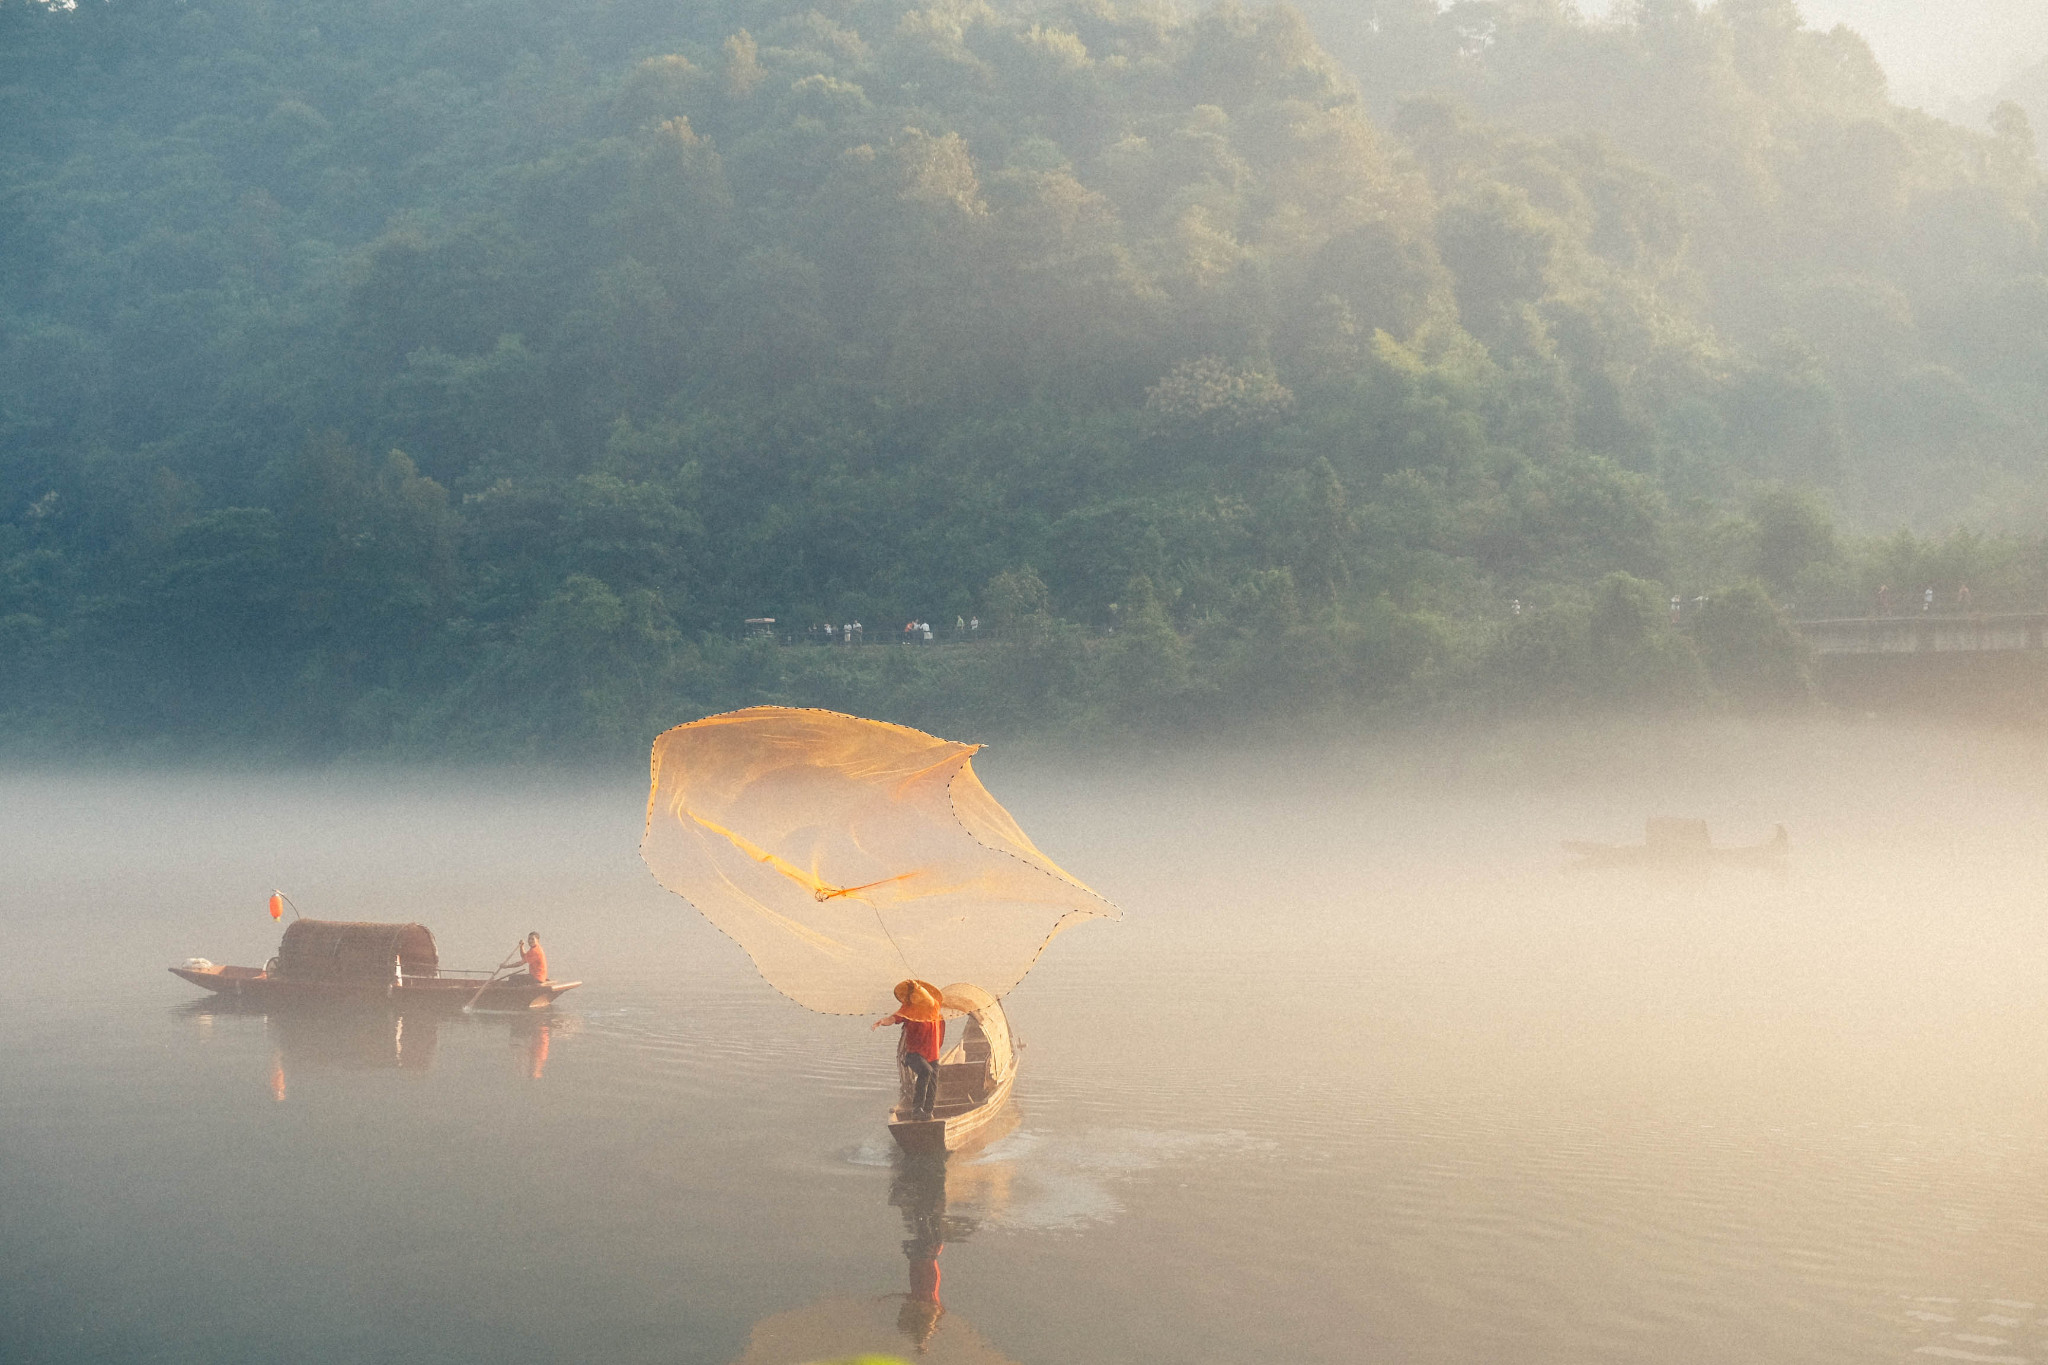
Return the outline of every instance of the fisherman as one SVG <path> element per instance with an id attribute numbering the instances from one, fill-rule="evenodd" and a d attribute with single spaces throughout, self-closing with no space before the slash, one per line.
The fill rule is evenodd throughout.
<path id="1" fill-rule="evenodd" d="M 526 967 L 528 977 L 532 984 L 545 984 L 547 980 L 547 961 L 537 931 L 529 934 L 519 947 L 519 957 Z"/>
<path id="2" fill-rule="evenodd" d="M 895 985 L 894 994 L 899 1003 L 898 1012 L 875 1022 L 873 1029 L 900 1024 L 903 1028 L 899 1051 L 899 1063 L 914 1076 L 913 1118 L 931 1119 L 938 1077 L 938 1061 L 944 1041 L 945 1029 L 938 990 L 923 981 L 905 980 Z"/>

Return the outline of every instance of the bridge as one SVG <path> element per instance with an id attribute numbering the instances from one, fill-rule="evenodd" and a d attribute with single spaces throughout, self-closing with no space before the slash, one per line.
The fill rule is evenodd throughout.
<path id="1" fill-rule="evenodd" d="M 1908 615 L 1795 622 L 1795 628 L 1813 651 L 1816 680 L 1822 693 L 1837 705 L 1869 712 L 1889 711 L 1980 720 L 2018 720 L 2035 726 L 2048 721 L 2048 613 L 1953 614 L 1916 613 Z"/>
<path id="2" fill-rule="evenodd" d="M 1909 615 L 1803 621 L 1793 625 L 1817 656 L 1994 653 L 2042 651 L 2048 626 L 2048 613 L 2018 613 L 1947 615 L 1923 613 Z"/>

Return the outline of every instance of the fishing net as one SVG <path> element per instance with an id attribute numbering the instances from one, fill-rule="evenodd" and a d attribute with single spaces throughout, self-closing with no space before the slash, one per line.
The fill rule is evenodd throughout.
<path id="1" fill-rule="evenodd" d="M 892 986 L 903 979 L 972 983 L 997 998 L 1018 984 L 1052 936 L 1084 918 L 1119 918 L 1118 910 L 1041 853 L 975 776 L 970 759 L 980 746 L 944 741 L 916 730 L 827 711 L 757 706 L 666 731 L 654 744 L 643 858 L 661 885 L 685 898 L 746 950 L 768 981 L 800 1004 L 828 1014 L 887 1013 L 897 1008 Z"/>

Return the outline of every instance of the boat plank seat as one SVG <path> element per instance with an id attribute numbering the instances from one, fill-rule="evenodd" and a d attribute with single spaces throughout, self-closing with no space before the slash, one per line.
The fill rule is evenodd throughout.
<path id="1" fill-rule="evenodd" d="M 958 1100 L 977 1102 L 987 1094 L 988 1070 L 985 1062 L 965 1062 L 952 1064 L 940 1063 L 935 1096 L 935 1105 Z"/>
<path id="2" fill-rule="evenodd" d="M 933 1098 L 935 1110 L 952 1103 L 970 1107 L 986 1098 L 989 1090 L 988 1066 L 982 1062 L 945 1062 L 941 1061 Z M 899 1104 L 906 1108 L 910 1105 L 914 1089 L 914 1079 L 908 1069 L 903 1068 Z"/>

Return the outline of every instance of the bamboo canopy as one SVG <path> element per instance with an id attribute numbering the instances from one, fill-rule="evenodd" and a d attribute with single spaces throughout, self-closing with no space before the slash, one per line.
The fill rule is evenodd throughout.
<path id="1" fill-rule="evenodd" d="M 431 931 L 416 923 L 343 922 L 297 919 L 287 926 L 277 956 L 276 974 L 281 977 L 338 981 L 390 980 L 399 968 L 408 976 L 436 976 L 438 969 L 438 954 Z"/>
<path id="2" fill-rule="evenodd" d="M 653 744 L 643 857 L 660 884 L 686 899 L 746 950 L 769 982 L 807 1008 L 837 1014 L 887 1013 L 897 1006 L 891 988 L 902 979 L 972 983 L 994 999 L 1016 986 L 1054 935 L 1086 918 L 1120 918 L 1117 909 L 1042 853 L 980 782 L 970 762 L 980 746 L 943 740 L 914 729 L 823 710 L 757 706 L 670 729 Z"/>

